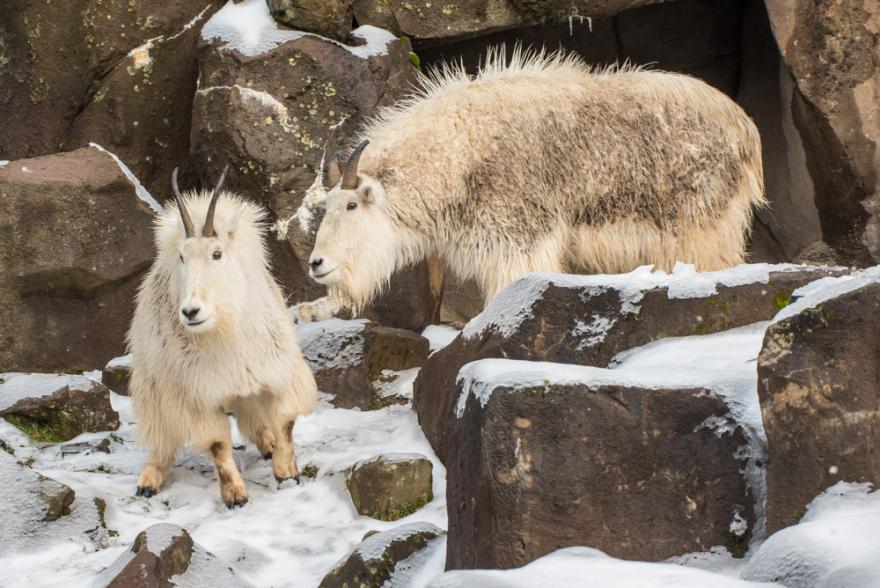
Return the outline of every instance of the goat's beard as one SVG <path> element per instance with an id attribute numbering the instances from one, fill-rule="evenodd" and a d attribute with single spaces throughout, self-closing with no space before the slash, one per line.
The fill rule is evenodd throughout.
<path id="1" fill-rule="evenodd" d="M 378 280 L 372 277 L 357 274 L 346 268 L 342 273 L 342 279 L 328 287 L 328 296 L 337 307 L 349 309 L 353 317 L 359 316 L 363 310 L 387 289 L 393 270 Z"/>

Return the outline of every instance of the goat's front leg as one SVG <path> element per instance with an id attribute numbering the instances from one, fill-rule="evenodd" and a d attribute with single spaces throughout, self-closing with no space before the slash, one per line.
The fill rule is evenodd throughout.
<path id="1" fill-rule="evenodd" d="M 201 441 L 200 445 L 209 453 L 214 462 L 220 486 L 221 497 L 225 505 L 230 509 L 239 506 L 244 506 L 248 501 L 247 489 L 234 461 L 232 455 L 232 445 L 231 432 L 228 419 L 224 413 L 217 413 L 216 420 L 215 434 Z"/>
<path id="2" fill-rule="evenodd" d="M 325 296 L 312 301 L 299 303 L 290 308 L 291 315 L 296 323 L 307 323 L 330 319 L 344 308 L 335 300 L 329 296 Z"/>
<path id="3" fill-rule="evenodd" d="M 299 478 L 294 451 L 292 430 L 294 425 L 294 418 L 290 417 L 277 425 L 276 440 L 276 450 L 273 456 L 273 473 L 276 479 L 279 483 L 289 479 L 294 479 L 299 484 Z"/>
<path id="4" fill-rule="evenodd" d="M 151 451 L 150 456 L 141 473 L 138 479 L 136 495 L 149 498 L 159 492 L 166 475 L 173 463 L 177 447 L 166 446 L 161 448 L 154 447 Z"/>

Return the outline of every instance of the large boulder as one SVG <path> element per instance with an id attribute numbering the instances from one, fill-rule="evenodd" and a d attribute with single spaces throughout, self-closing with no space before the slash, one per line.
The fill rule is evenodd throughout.
<path id="1" fill-rule="evenodd" d="M 130 550 L 122 554 L 97 580 L 96 585 L 112 588 L 167 587 L 182 585 L 205 585 L 237 587 L 249 586 L 249 584 L 237 576 L 234 569 L 194 542 L 186 530 L 170 523 L 159 523 L 148 528 L 137 536 Z"/>
<path id="2" fill-rule="evenodd" d="M 352 5 L 355 0 L 266 0 L 273 18 L 279 22 L 295 29 L 314 33 L 339 40 L 344 42 L 351 31 L 353 14 Z"/>
<path id="3" fill-rule="evenodd" d="M 359 514 L 387 521 L 397 520 L 413 513 L 433 499 L 433 465 L 424 455 L 403 453 L 383 455 L 376 458 L 356 463 L 348 473 L 346 483 L 355 508 Z"/>
<path id="4" fill-rule="evenodd" d="M 880 104 L 877 97 L 880 93 L 880 13 L 874 0 L 854 0 L 847 2 L 800 0 L 765 0 L 774 37 L 782 58 L 797 87 L 799 97 L 792 101 L 792 116 L 802 142 L 806 153 L 808 172 L 813 185 L 813 198 L 821 215 L 823 238 L 848 261 L 866 263 L 880 261 Z"/>
<path id="5" fill-rule="evenodd" d="M 791 301 L 791 294 L 799 286 L 828 274 L 831 270 L 806 266 L 755 264 L 717 272 L 696 273 L 682 265 L 672 275 L 641 268 L 632 273 L 613 276 L 574 276 L 559 274 L 531 274 L 510 285 L 492 301 L 482 313 L 467 324 L 461 335 L 445 348 L 431 355 L 415 382 L 414 403 L 421 425 L 438 456 L 444 460 L 446 455 L 445 430 L 451 415 L 459 369 L 468 362 L 484 358 L 503 358 L 569 363 L 605 367 L 622 351 L 662 338 L 713 333 L 769 319 Z"/>
<path id="6" fill-rule="evenodd" d="M 134 295 L 153 254 L 152 227 L 154 203 L 143 202 L 110 155 L 89 147 L 67 153 L 12 162 L 0 169 L 0 365 L 0 370 L 81 371 L 104 365 L 124 348 L 124 339 L 134 307 Z"/>
<path id="7" fill-rule="evenodd" d="M 84 432 L 116 430 L 120 424 L 118 413 L 112 408 L 107 387 L 84 376 L 45 374 L 2 373 L 0 377 L 0 415 L 20 428 L 36 441 L 47 442 L 56 442 L 68 440 Z"/>
<path id="8" fill-rule="evenodd" d="M 318 588 L 344 588 L 348 587 L 379 588 L 387 583 L 402 562 L 421 551 L 432 548 L 445 533 L 439 528 L 429 523 L 413 523 L 370 535 L 341 560 L 321 581 Z"/>
<path id="9" fill-rule="evenodd" d="M 171 169 L 185 163 L 189 145 L 189 122 L 197 72 L 196 51 L 199 28 L 223 3 L 219 0 L 199 0 L 183 3 L 172 0 L 93 1 L 72 0 L 48 6 L 36 0 L 5 4 L 0 29 L 0 121 L 0 154 L 6 159 L 27 158 L 82 147 L 93 141 L 118 151 L 150 189 L 161 187 L 161 194 L 167 194 Z"/>
<path id="10" fill-rule="evenodd" d="M 105 545 L 107 533 L 103 518 L 103 505 L 100 499 L 86 496 L 78 497 L 70 487 L 36 473 L 30 468 L 17 462 L 15 458 L 0 450 L 0 478 L 3 482 L 0 486 L 0 518 L 4 522 L 0 527 L 0 556 L 26 552 L 41 548 L 54 538 L 62 537 L 91 549 Z"/>
<path id="11" fill-rule="evenodd" d="M 471 363 L 462 370 L 454 419 L 447 448 L 447 497 L 449 520 L 447 568 L 508 568 L 522 565 L 560 547 L 586 545 L 624 559 L 657 560 L 722 544 L 741 557 L 756 525 L 756 494 L 744 475 L 749 457 L 747 429 L 733 418 L 731 408 L 711 381 L 704 387 L 675 386 L 664 374 L 653 376 L 578 366 L 493 359 Z"/>
<path id="12" fill-rule="evenodd" d="M 295 302 L 318 297 L 325 289 L 307 278 L 305 269 L 322 212 L 301 205 L 304 198 L 319 175 L 322 158 L 347 142 L 365 119 L 381 107 L 391 105 L 412 88 L 416 71 L 409 59 L 409 44 L 388 32 L 366 25 L 353 31 L 351 46 L 303 32 L 279 29 L 263 0 L 250 0 L 239 5 L 228 4 L 202 29 L 204 43 L 200 53 L 200 81 L 193 107 L 192 154 L 203 182 L 213 182 L 228 161 L 232 169 L 228 185 L 262 201 L 277 221 L 272 245 L 276 274 Z M 440 300 L 431 289 L 425 264 L 401 271 L 372 316 L 391 326 L 419 329 L 434 320 Z M 261 32 L 253 35 L 247 27 Z"/>
<path id="13" fill-rule="evenodd" d="M 330 319 L 330 320 L 298 325 L 297 330 L 301 349 L 314 374 L 319 390 L 333 395 L 332 403 L 337 407 L 346 408 L 375 409 L 395 400 L 385 393 L 388 381 L 401 376 L 391 373 L 409 370 L 422 366 L 428 358 L 428 340 L 418 334 L 400 329 L 379 326 L 363 319 L 353 320 Z"/>
<path id="14" fill-rule="evenodd" d="M 769 450 L 767 469 L 767 525 L 770 532 L 798 522 L 814 496 L 838 481 L 880 483 L 880 391 L 877 384 L 880 379 L 880 348 L 877 343 L 880 330 L 880 266 L 848 280 L 831 281 L 824 289 L 817 287 L 799 305 L 805 306 L 799 312 L 783 318 L 768 328 L 758 363 L 759 391 Z"/>

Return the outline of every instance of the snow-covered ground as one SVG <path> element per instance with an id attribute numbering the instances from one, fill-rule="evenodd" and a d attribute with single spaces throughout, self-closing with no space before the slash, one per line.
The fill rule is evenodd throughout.
<path id="1" fill-rule="evenodd" d="M 250 445 L 234 453 L 250 490 L 250 504 L 231 512 L 222 505 L 210 460 L 192 452 L 181 453 L 161 493 L 150 499 L 134 497 L 135 481 L 146 456 L 134 444 L 131 399 L 113 394 L 112 403 L 123 421 L 119 432 L 84 434 L 68 443 L 111 440 L 110 453 L 65 454 L 61 445 L 38 447 L 0 418 L 0 437 L 15 449 L 18 459 L 33 458 L 33 469 L 75 489 L 79 498 L 98 496 L 107 501 L 106 522 L 112 533 L 107 548 L 98 550 L 85 538 L 62 536 L 39 551 L 0 558 L 0 586 L 88 586 L 129 547 L 138 533 L 156 522 L 169 522 L 185 527 L 200 545 L 234 567 L 239 576 L 257 586 L 314 586 L 370 530 L 385 530 L 422 520 L 446 529 L 445 472 L 424 437 L 410 406 L 393 406 L 374 411 L 336 409 L 323 398 L 316 412 L 296 423 L 295 436 L 299 465 L 318 467 L 317 478 L 277 488 L 269 466 Z M 758 582 L 777 581 L 796 588 L 868 588 L 880 586 L 880 495 L 864 484 L 839 483 L 812 502 L 802 522 L 753 545 L 746 559 L 734 560 L 721 548 L 677 557 L 665 563 L 624 562 L 583 547 L 563 550 L 517 570 L 443 573 L 445 540 L 434 541 L 429 549 L 408 559 L 394 574 L 392 586 L 575 586 L 589 579 L 591 587 L 664 587 L 668 588 L 758 586 Z M 706 386 L 724 397 L 737 421 L 748 427 L 752 451 L 761 451 L 764 442 L 756 391 L 756 359 L 767 322 L 712 335 L 664 339 L 620 354 L 610 369 L 492 360 L 469 364 L 462 377 L 528 384 L 528 380 L 621 382 L 652 386 Z M 357 515 L 344 484 L 344 471 L 356 463 L 382 454 L 423 453 L 434 463 L 434 500 L 411 516 L 389 523 Z M 823 279 L 794 293 L 801 298 L 779 314 L 788 314 L 864 284 L 880 280 L 880 267 L 849 276 Z M 432 351 L 442 347 L 458 334 L 452 329 L 429 328 Z M 415 370 L 409 370 L 388 393 L 410 399 Z M 465 394 L 491 394 L 491 390 L 465 388 Z M 763 490 L 760 476 L 750 481 L 759 495 Z M 99 371 L 87 375 L 99 379 Z"/>

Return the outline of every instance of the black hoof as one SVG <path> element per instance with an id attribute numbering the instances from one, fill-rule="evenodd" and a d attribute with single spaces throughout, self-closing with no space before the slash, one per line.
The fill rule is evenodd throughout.
<path id="1" fill-rule="evenodd" d="M 262 456 L 264 460 L 271 460 L 273 455 L 273 451 L 269 451 L 265 453 Z"/>
<path id="2" fill-rule="evenodd" d="M 276 481 L 279 485 L 289 480 L 294 480 L 297 485 L 301 485 L 300 475 L 295 475 L 297 476 L 282 478 L 275 476 Z"/>
<path id="3" fill-rule="evenodd" d="M 248 503 L 248 499 L 249 498 L 245 497 L 229 502 L 224 503 L 228 509 L 233 509 L 237 507 L 244 507 Z"/>
<path id="4" fill-rule="evenodd" d="M 151 487 L 147 486 L 142 487 L 138 485 L 136 493 L 136 496 L 149 498 L 153 496 L 157 493 L 157 490 Z"/>

